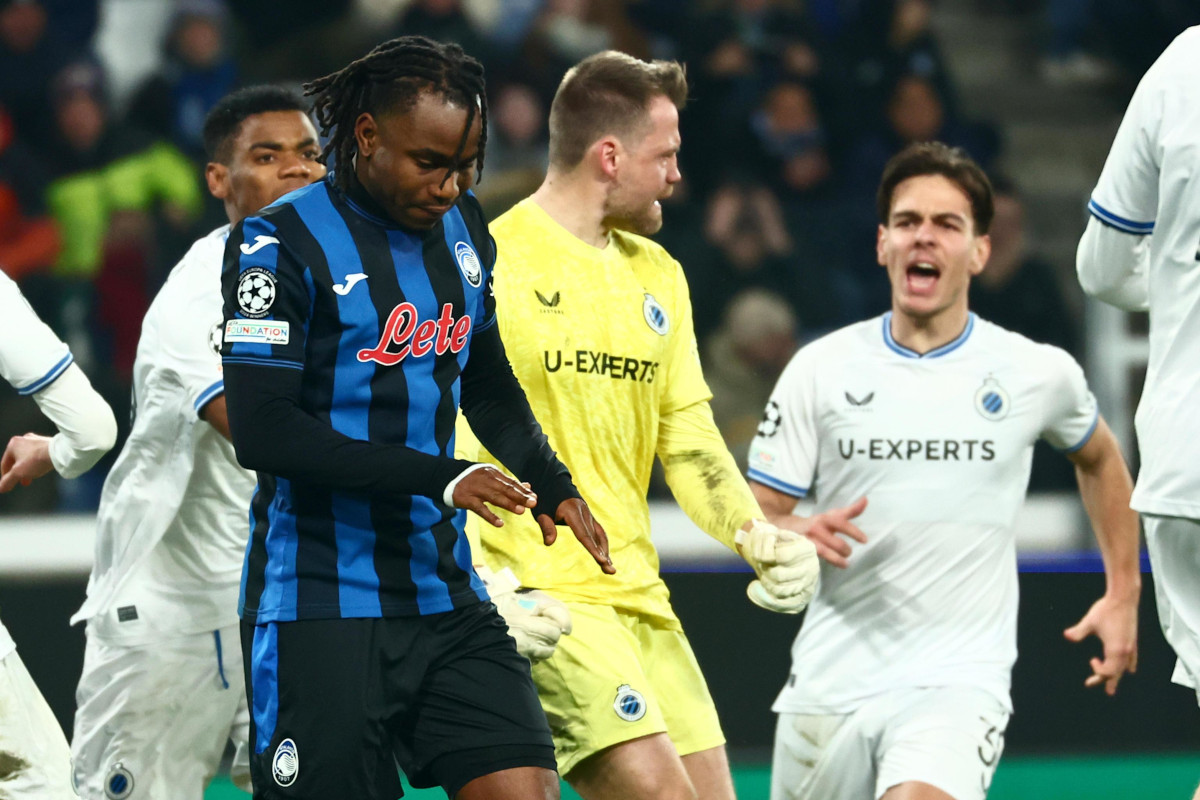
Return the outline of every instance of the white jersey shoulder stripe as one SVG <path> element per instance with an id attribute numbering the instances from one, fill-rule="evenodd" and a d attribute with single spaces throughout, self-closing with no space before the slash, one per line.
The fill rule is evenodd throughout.
<path id="1" fill-rule="evenodd" d="M 23 387 L 17 388 L 18 394 L 24 396 L 32 395 L 44 389 L 65 372 L 68 367 L 73 363 L 73 355 L 69 352 L 44 375 L 44 376 L 33 382 Z"/>
<path id="2" fill-rule="evenodd" d="M 198 413 L 212 400 L 224 393 L 223 379 L 215 382 L 201 393 L 197 398 L 194 404 L 194 409 Z"/>
<path id="3" fill-rule="evenodd" d="M 1153 232 L 1155 225 L 1155 221 L 1141 222 L 1126 219 L 1109 211 L 1102 206 L 1094 198 L 1089 200 L 1088 207 L 1089 212 L 1103 223 L 1127 233 L 1138 235 L 1147 235 Z"/>
<path id="4" fill-rule="evenodd" d="M 758 470 L 752 468 L 747 471 L 748 478 L 774 489 L 794 497 L 803 498 L 807 496 L 809 490 L 806 488 L 798 487 L 771 476 Z"/>

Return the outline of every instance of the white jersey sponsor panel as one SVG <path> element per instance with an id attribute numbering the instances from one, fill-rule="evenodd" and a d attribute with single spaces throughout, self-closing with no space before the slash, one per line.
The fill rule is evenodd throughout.
<path id="1" fill-rule="evenodd" d="M 219 285 L 226 226 L 197 241 L 174 270 L 146 314 L 134 369 L 134 422 L 132 432 L 105 483 L 99 508 L 95 560 L 86 603 L 71 621 L 89 620 L 89 632 L 108 641 L 132 645 L 185 634 L 215 630 L 235 623 L 242 560 L 248 535 L 248 509 L 255 478 L 237 463 L 232 445 L 211 425 L 201 424 L 199 413 L 208 402 L 224 393 L 219 351 L 223 307 Z"/>
<path id="2" fill-rule="evenodd" d="M 846 571 L 823 564 L 819 587 L 793 648 L 793 672 L 773 708 L 778 712 L 816 714 L 847 713 L 875 694 L 901 687 L 964 685 L 982 688 L 1009 708 L 1010 671 L 1016 656 L 1017 577 L 1013 525 L 1027 486 L 1034 442 L 1041 437 L 1060 450 L 1078 449 L 1088 440 L 1098 420 L 1096 404 L 1077 363 L 1061 349 L 1036 343 L 971 315 L 961 336 L 922 357 L 892 340 L 889 314 L 835 332 L 800 350 L 781 376 L 750 452 L 750 478 L 789 494 L 814 497 L 817 512 L 869 497 L 868 508 L 857 522 L 870 541 L 855 547 Z"/>
<path id="3" fill-rule="evenodd" d="M 1179 35 L 1143 77 L 1126 112 L 1088 207 L 1093 216 L 1112 227 L 1133 235 L 1151 235 L 1149 262 L 1150 345 L 1147 378 L 1135 420 L 1142 462 L 1131 506 L 1144 513 L 1200 518 L 1200 470 L 1196 469 L 1188 449 L 1178 444 L 1200 440 L 1200 418 L 1189 405 L 1200 390 L 1200 373 L 1195 364 L 1200 342 L 1200 172 L 1196 169 L 1200 132 L 1200 26 Z"/>
<path id="4" fill-rule="evenodd" d="M 73 360 L 68 348 L 36 314 L 25 299 L 16 283 L 0 271 L 0 375 L 22 395 L 31 395 L 43 389 L 66 370 Z"/>

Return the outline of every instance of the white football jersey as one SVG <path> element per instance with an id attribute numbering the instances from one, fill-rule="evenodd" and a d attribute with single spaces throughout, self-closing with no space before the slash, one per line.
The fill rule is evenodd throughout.
<path id="1" fill-rule="evenodd" d="M 1149 272 L 1150 333 L 1148 373 L 1135 421 L 1143 461 L 1131 504 L 1137 511 L 1200 519 L 1200 473 L 1183 442 L 1200 441 L 1200 418 L 1189 405 L 1200 389 L 1200 217 L 1200 39 L 1200 27 L 1192 27 L 1177 37 L 1142 78 L 1125 114 L 1089 204 L 1091 214 L 1113 228 L 1135 235 L 1151 234 Z"/>
<path id="2" fill-rule="evenodd" d="M 1010 671 L 1016 656 L 1017 575 L 1013 524 L 1027 488 L 1034 442 L 1040 437 L 1066 452 L 1084 446 L 1098 421 L 1097 405 L 1076 362 L 1064 350 L 1036 343 L 971 315 L 961 336 L 922 357 L 892 339 L 889 314 L 839 330 L 801 349 L 781 375 L 750 451 L 749 478 L 789 495 L 814 498 L 818 512 L 868 497 L 868 508 L 856 522 L 870 540 L 865 546 L 855 543 L 845 571 L 822 562 L 819 587 L 793 648 L 792 673 L 773 710 L 807 714 L 847 713 L 872 696 L 894 688 L 964 685 L 982 688 L 1009 708 Z"/>
<path id="3" fill-rule="evenodd" d="M 0 270 L 0 375 L 22 395 L 31 395 L 47 387 L 69 367 L 73 360 L 68 348 L 34 312 L 14 281 Z M 6 629 L 0 623 L 0 661 L 16 648 Z"/>
<path id="4" fill-rule="evenodd" d="M 99 510 L 94 564 L 84 605 L 71 621 L 89 620 L 89 633 L 111 642 L 135 645 L 167 637 L 219 629 L 237 622 L 237 602 L 243 556 L 249 535 L 248 513 L 255 477 L 237 463 L 232 444 L 198 416 L 205 404 L 224 393 L 219 339 L 223 317 L 220 276 L 228 225 L 197 241 L 174 269 L 145 316 L 134 368 L 134 419 L 132 431 L 103 488 Z"/>

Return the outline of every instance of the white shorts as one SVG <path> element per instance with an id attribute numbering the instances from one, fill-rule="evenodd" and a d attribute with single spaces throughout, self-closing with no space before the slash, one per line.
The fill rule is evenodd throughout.
<path id="1" fill-rule="evenodd" d="M 78 795 L 86 800 L 123 800 L 129 796 L 186 800 L 202 800 L 205 789 L 219 767 L 228 740 L 238 748 L 232 771 L 234 782 L 249 791 L 248 749 L 249 715 L 247 710 L 238 626 L 234 625 L 209 633 L 182 637 L 153 645 L 129 646 L 108 644 L 89 634 L 79 687 L 72 750 Z"/>
<path id="2" fill-rule="evenodd" d="M 779 714 L 772 767 L 771 800 L 876 800 L 892 787 L 912 780 L 929 784 L 960 800 L 981 800 L 985 797 L 1001 754 L 1009 714 L 1002 704 L 986 692 L 966 686 L 893 690 L 872 698 L 852 713 L 835 715 Z"/>
<path id="3" fill-rule="evenodd" d="M 0 660 L 0 800 L 25 800 L 32 797 L 41 800 L 74 800 L 75 794 L 71 784 L 71 753 L 60 726 L 15 650 Z"/>
<path id="4" fill-rule="evenodd" d="M 1145 514 L 1143 518 L 1144 531 L 1153 574 L 1158 615 L 1164 636 L 1177 655 L 1177 664 L 1172 678 L 1174 682 L 1197 690 L 1200 702 L 1200 521 Z"/>

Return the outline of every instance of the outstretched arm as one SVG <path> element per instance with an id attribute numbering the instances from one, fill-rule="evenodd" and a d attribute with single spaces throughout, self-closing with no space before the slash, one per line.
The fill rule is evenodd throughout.
<path id="1" fill-rule="evenodd" d="M 1108 695 L 1115 694 L 1120 679 L 1127 672 L 1135 672 L 1137 665 L 1137 616 L 1141 585 L 1138 552 L 1138 516 L 1130 507 L 1132 481 L 1117 441 L 1102 417 L 1092 436 L 1083 447 L 1069 455 L 1075 466 L 1082 499 L 1101 551 L 1106 577 L 1106 591 L 1078 623 L 1063 632 L 1067 639 L 1077 642 L 1095 634 L 1103 644 L 1104 658 L 1091 658 L 1093 674 L 1084 682 L 1087 687 L 1103 686 Z"/>
<path id="2" fill-rule="evenodd" d="M 19 484 L 26 485 L 53 469 L 66 478 L 78 477 L 92 467 L 115 443 L 117 428 L 112 411 L 91 385 L 77 365 L 73 364 L 45 388 L 33 395 L 40 408 L 60 430 L 53 438 L 31 434 L 12 438 L 0 461 L 0 493 L 9 491 Z"/>

